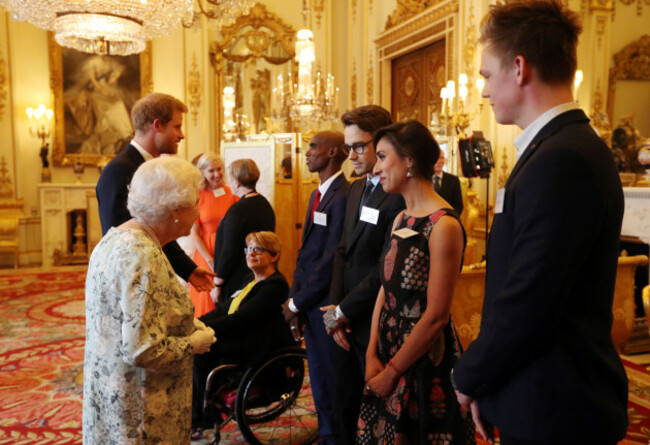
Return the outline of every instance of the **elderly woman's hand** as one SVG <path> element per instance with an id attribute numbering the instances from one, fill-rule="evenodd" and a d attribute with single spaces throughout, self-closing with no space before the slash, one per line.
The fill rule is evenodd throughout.
<path id="1" fill-rule="evenodd" d="M 205 329 L 201 329 L 197 330 L 192 334 L 190 336 L 190 340 L 193 347 L 193 354 L 202 354 L 209 351 L 210 347 L 216 340 L 213 329 L 208 327 Z"/>
<path id="2" fill-rule="evenodd" d="M 193 323 L 195 330 L 203 330 L 207 329 L 207 326 L 200 320 L 198 318 L 194 318 L 194 322 Z"/>

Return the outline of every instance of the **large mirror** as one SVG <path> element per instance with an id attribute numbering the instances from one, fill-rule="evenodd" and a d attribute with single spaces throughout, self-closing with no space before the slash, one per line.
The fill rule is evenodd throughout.
<path id="1" fill-rule="evenodd" d="M 277 94 L 273 90 L 278 83 L 279 76 L 286 81 L 295 68 L 293 42 L 295 30 L 273 14 L 267 11 L 264 5 L 257 3 L 248 15 L 240 17 L 233 25 L 225 27 L 220 31 L 224 40 L 212 42 L 210 49 L 210 59 L 215 71 L 215 95 L 217 139 L 230 142 L 245 139 L 249 134 L 288 132 L 290 123 L 282 113 Z"/>

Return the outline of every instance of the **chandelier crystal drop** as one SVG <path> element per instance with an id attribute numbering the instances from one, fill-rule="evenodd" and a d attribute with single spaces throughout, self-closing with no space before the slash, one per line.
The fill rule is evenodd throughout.
<path id="1" fill-rule="evenodd" d="M 10 11 L 12 19 L 29 22 L 42 29 L 54 31 L 56 40 L 60 45 L 84 52 L 108 55 L 128 55 L 138 53 L 145 49 L 145 40 L 166 36 L 174 29 L 181 26 L 185 18 L 192 13 L 192 0 L 0 0 L 0 7 Z"/>

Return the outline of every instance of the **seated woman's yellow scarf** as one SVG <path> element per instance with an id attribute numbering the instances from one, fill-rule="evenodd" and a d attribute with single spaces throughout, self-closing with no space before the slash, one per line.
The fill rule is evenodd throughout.
<path id="1" fill-rule="evenodd" d="M 258 282 L 254 280 L 249 283 L 233 298 L 228 311 L 228 315 L 234 314 L 238 309 L 241 302 L 251 290 L 255 285 Z"/>

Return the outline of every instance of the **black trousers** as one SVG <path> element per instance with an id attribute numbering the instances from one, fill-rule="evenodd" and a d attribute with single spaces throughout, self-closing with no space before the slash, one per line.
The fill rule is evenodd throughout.
<path id="1" fill-rule="evenodd" d="M 357 425 L 361 400 L 365 383 L 365 357 L 368 341 L 368 334 L 351 332 L 346 334 L 351 347 L 350 351 L 345 350 L 337 345 L 334 360 L 336 384 L 335 405 L 339 415 L 338 433 L 339 445 L 352 445 L 356 443 Z"/>

